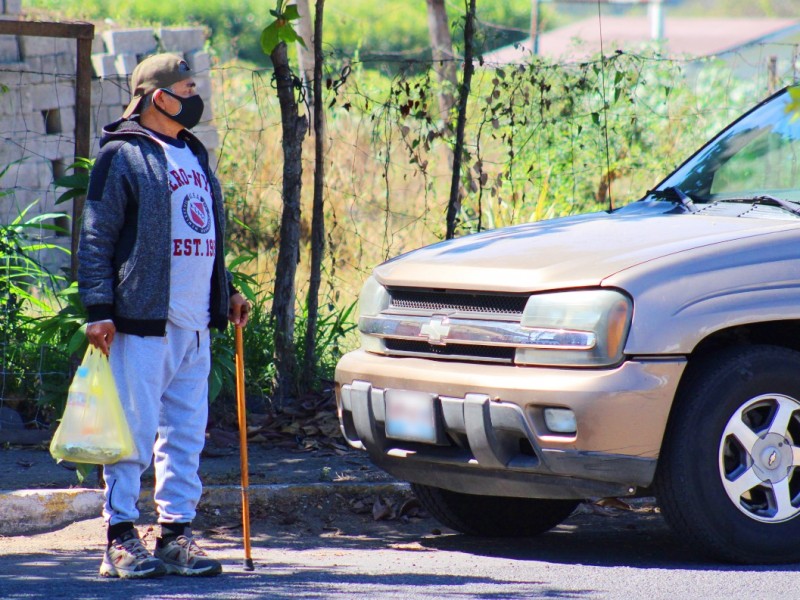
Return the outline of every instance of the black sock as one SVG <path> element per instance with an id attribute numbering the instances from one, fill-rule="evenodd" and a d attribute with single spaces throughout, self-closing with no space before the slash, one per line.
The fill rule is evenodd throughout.
<path id="1" fill-rule="evenodd" d="M 175 539 L 181 535 L 191 535 L 190 528 L 191 523 L 184 522 L 182 523 L 160 523 L 161 529 L 161 537 L 157 540 L 157 544 L 159 547 L 164 545 Z"/>
<path id="2" fill-rule="evenodd" d="M 121 522 L 113 525 L 109 525 L 107 533 L 108 547 L 111 547 L 112 542 L 128 531 L 134 529 L 134 525 L 133 522 Z"/>

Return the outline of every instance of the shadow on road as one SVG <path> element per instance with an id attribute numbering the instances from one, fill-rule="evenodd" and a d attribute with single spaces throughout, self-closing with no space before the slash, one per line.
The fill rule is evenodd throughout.
<path id="1" fill-rule="evenodd" d="M 462 535 L 444 528 L 432 519 L 414 520 L 408 523 L 396 522 L 386 523 L 374 522 L 364 517 L 358 521 L 349 521 L 316 531 L 305 522 L 302 529 L 264 532 L 253 542 L 298 550 L 318 548 L 362 549 L 379 548 L 457 552 L 471 555 L 562 564 L 580 564 L 589 566 L 678 569 L 713 571 L 800 571 L 800 564 L 758 566 L 734 565 L 712 561 L 680 541 L 657 512 L 607 511 L 601 514 L 576 513 L 561 525 L 546 534 L 531 538 L 484 538 Z"/>

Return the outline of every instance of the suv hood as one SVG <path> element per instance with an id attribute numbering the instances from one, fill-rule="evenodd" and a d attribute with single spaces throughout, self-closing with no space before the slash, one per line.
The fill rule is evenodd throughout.
<path id="1" fill-rule="evenodd" d="M 540 290 L 598 286 L 606 278 L 630 267 L 677 253 L 754 236 L 763 236 L 798 227 L 798 220 L 740 218 L 699 214 L 666 213 L 663 202 L 657 207 L 611 213 L 595 213 L 494 230 L 440 243 L 404 254 L 377 267 L 374 274 L 383 285 L 398 287 L 479 290 L 502 292 L 528 292 Z"/>

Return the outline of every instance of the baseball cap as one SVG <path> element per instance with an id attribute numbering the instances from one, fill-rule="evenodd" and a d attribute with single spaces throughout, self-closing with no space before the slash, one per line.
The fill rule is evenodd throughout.
<path id="1" fill-rule="evenodd" d="M 186 61 L 178 55 L 169 53 L 163 53 L 150 56 L 136 66 L 131 76 L 130 86 L 132 97 L 131 101 L 123 113 L 123 118 L 129 118 L 138 111 L 143 98 L 158 89 L 169 87 L 178 82 L 193 76 L 193 72 Z"/>

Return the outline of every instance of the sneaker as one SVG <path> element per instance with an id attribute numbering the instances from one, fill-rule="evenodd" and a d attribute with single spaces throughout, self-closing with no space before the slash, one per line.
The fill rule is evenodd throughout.
<path id="1" fill-rule="evenodd" d="M 158 543 L 155 552 L 155 557 L 162 561 L 168 573 L 189 576 L 213 576 L 222 573 L 222 566 L 219 561 L 209 558 L 205 552 L 198 546 L 193 537 L 189 537 L 185 535 L 181 535 L 162 546 Z"/>
<path id="2" fill-rule="evenodd" d="M 106 551 L 100 569 L 100 575 L 106 577 L 133 578 L 149 578 L 161 576 L 167 572 L 162 561 L 152 555 L 143 544 L 136 529 L 131 529 L 113 541 L 111 545 Z"/>

